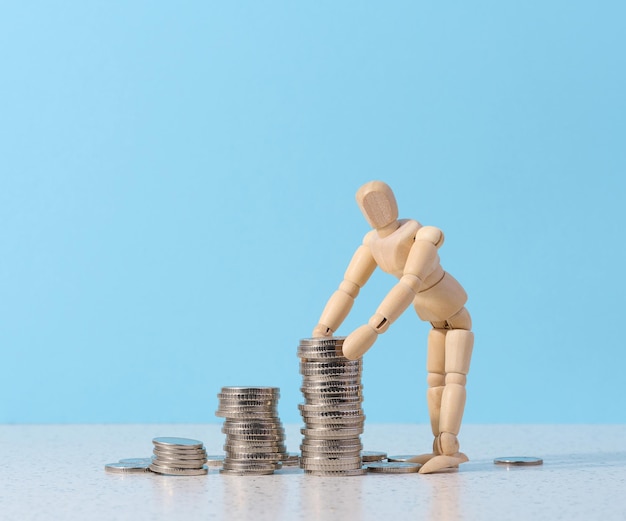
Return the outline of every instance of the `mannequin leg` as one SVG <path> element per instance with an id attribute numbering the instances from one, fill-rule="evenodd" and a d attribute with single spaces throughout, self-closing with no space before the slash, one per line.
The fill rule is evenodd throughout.
<path id="1" fill-rule="evenodd" d="M 466 376 L 469 370 L 474 338 L 472 331 L 460 329 L 455 329 L 447 332 L 445 338 L 445 385 L 442 393 L 439 423 L 439 432 L 435 440 L 435 453 L 440 455 L 429 460 L 420 470 L 421 473 L 431 473 L 467 461 L 467 456 L 459 451 L 458 435 L 460 430 L 466 399 Z"/>

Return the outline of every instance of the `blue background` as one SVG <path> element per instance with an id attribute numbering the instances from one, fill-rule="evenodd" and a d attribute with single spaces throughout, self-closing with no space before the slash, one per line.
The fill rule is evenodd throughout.
<path id="1" fill-rule="evenodd" d="M 372 179 L 383 179 L 396 191 L 401 215 L 445 230 L 442 263 L 467 289 L 476 338 L 465 423 L 625 422 L 623 367 L 626 362 L 623 330 L 626 133 L 626 47 L 624 2 L 502 1 L 469 2 L 64 2 L 4 2 L 0 15 L 0 422 L 216 422 L 217 393 L 223 385 L 275 385 L 282 388 L 280 411 L 283 422 L 299 422 L 298 340 L 309 335 L 368 226 L 353 200 L 357 187 Z M 365 409 L 369 422 L 426 422 L 425 345 L 429 328 L 409 310 L 364 358 Z M 395 280 L 378 271 L 363 291 L 339 335 L 366 322 Z"/>

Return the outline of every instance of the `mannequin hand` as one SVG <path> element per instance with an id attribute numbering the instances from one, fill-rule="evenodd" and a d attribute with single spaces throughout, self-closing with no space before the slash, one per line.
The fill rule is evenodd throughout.
<path id="1" fill-rule="evenodd" d="M 344 340 L 342 349 L 345 357 L 351 360 L 359 359 L 376 341 L 378 334 L 370 325 L 363 325 L 355 330 Z"/>
<path id="2" fill-rule="evenodd" d="M 314 329 L 312 335 L 313 338 L 327 337 L 331 337 L 333 333 L 334 332 L 327 327 L 321 324 L 318 324 Z"/>

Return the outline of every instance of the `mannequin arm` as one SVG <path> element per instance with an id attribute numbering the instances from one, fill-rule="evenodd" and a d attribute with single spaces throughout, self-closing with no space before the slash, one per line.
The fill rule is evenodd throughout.
<path id="1" fill-rule="evenodd" d="M 324 337 L 331 336 L 341 324 L 348 314 L 361 288 L 367 281 L 376 267 L 376 262 L 375 262 L 368 246 L 365 243 L 356 250 L 340 284 L 338 290 L 333 293 L 327 303 L 320 317 L 319 322 L 313 331 L 313 337 Z"/>
<path id="2" fill-rule="evenodd" d="M 443 242 L 443 233 L 435 227 L 424 227 L 418 230 L 414 243 L 409 253 L 403 275 L 395 286 L 391 289 L 367 324 L 358 328 L 347 337 L 343 345 L 343 354 L 350 359 L 356 359 L 361 357 L 374 343 L 378 335 L 385 332 L 389 327 L 406 309 L 411 303 L 420 289 L 424 280 L 439 264 L 438 249 Z"/>

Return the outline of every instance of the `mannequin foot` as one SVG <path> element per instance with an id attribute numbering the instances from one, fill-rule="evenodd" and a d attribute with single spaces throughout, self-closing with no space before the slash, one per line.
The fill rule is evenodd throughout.
<path id="1" fill-rule="evenodd" d="M 452 468 L 457 468 L 459 464 L 463 463 L 469 460 L 469 459 L 464 453 L 458 452 L 452 455 L 435 455 L 432 457 L 420 468 L 419 473 L 426 474 Z M 410 461 L 414 461 L 413 457 Z"/>

